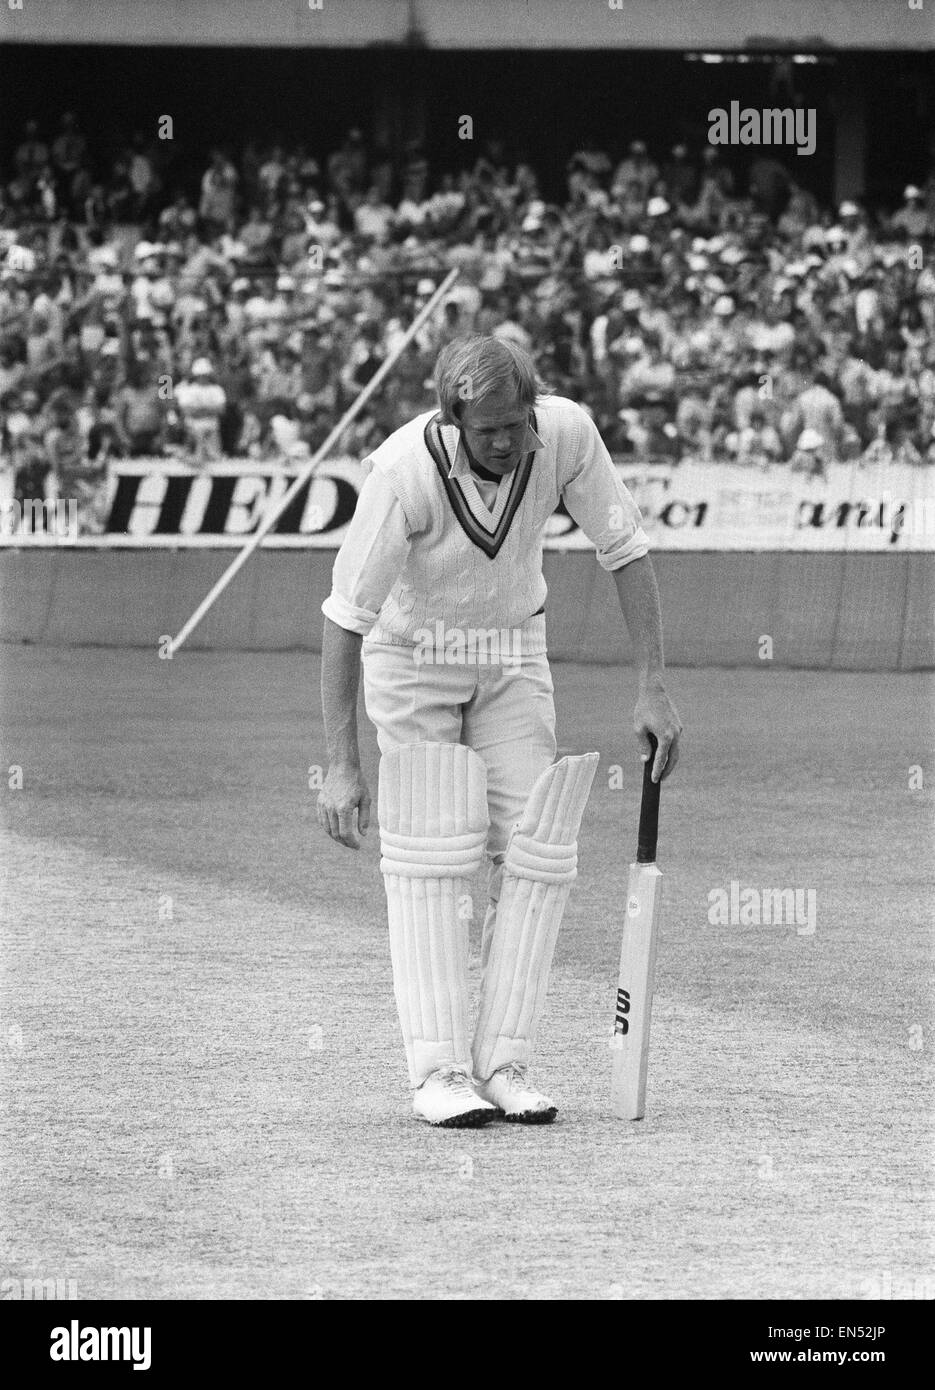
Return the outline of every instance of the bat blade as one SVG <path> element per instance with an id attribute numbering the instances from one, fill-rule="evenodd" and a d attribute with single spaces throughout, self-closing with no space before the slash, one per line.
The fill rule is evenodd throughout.
<path id="1" fill-rule="evenodd" d="M 625 919 L 620 960 L 613 1041 L 612 1087 L 612 1112 L 619 1118 L 638 1120 L 644 1118 L 654 979 L 661 897 L 662 874 L 655 863 L 634 863 L 630 865 Z"/>

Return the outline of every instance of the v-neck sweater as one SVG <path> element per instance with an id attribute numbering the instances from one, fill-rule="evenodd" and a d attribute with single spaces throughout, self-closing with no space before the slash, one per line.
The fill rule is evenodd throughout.
<path id="1" fill-rule="evenodd" d="M 543 534 L 560 502 L 594 545 L 600 565 L 612 571 L 647 554 L 649 547 L 639 510 L 614 465 L 589 414 L 567 398 L 549 396 L 536 402 L 533 421 L 539 444 L 499 486 L 491 508 L 484 502 L 454 426 L 442 425 L 435 411 L 424 413 L 392 434 L 369 458 L 370 470 L 335 564 L 332 593 L 321 607 L 329 619 L 375 643 L 426 645 L 427 635 L 474 630 L 520 631 L 523 652 L 532 655 L 546 651 L 544 616 L 547 588 L 542 572 Z"/>

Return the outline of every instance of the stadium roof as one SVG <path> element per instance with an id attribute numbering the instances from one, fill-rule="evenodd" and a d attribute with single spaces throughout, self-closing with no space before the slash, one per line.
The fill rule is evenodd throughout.
<path id="1" fill-rule="evenodd" d="M 935 3 L 918 0 L 459 0 L 103 0 L 11 0 L 23 6 L 12 10 L 6 0 L 0 6 L 0 40 L 7 42 L 206 46 L 341 47 L 346 48 L 412 44 L 442 49 L 606 49 L 610 48 L 730 51 L 745 49 L 895 49 L 932 50 L 935 46 Z"/>

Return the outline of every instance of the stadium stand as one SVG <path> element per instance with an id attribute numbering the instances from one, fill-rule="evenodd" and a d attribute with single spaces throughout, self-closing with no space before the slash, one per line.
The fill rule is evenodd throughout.
<path id="1" fill-rule="evenodd" d="M 935 174 L 923 169 L 896 210 L 821 206 L 776 161 L 758 160 L 740 188 L 714 148 L 649 151 L 636 139 L 621 161 L 588 144 L 569 160 L 565 203 L 545 203 L 534 170 L 495 144 L 461 175 L 431 168 L 417 146 L 396 158 L 369 146 L 358 129 L 320 161 L 300 144 L 207 151 L 197 197 L 176 189 L 160 143 L 138 136 L 103 170 L 71 112 L 53 129 L 23 128 L 0 190 L 0 444 L 16 497 L 35 496 L 37 488 L 79 498 L 84 533 L 100 529 L 102 481 L 111 458 L 169 456 L 202 465 L 225 455 L 258 459 L 301 457 L 313 450 L 449 266 L 459 264 L 462 276 L 436 319 L 337 449 L 358 457 L 431 400 L 426 384 L 437 348 L 450 336 L 473 329 L 511 335 L 532 347 L 549 384 L 590 408 L 612 452 L 621 459 L 729 459 L 754 469 L 776 462 L 817 475 L 831 459 L 935 463 Z"/>

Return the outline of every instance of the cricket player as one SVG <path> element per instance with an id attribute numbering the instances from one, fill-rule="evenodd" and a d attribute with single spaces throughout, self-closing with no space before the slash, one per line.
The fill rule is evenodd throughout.
<path id="1" fill-rule="evenodd" d="M 477 1126 L 499 1117 L 522 1123 L 549 1123 L 558 1112 L 552 1100 L 534 1090 L 528 1072 L 558 930 L 576 869 L 577 836 L 599 755 L 556 758 L 555 714 L 546 643 L 547 587 L 542 574 L 542 532 L 560 501 L 596 548 L 597 561 L 612 573 L 635 652 L 639 686 L 633 726 L 645 761 L 655 734 L 654 781 L 671 773 L 677 760 L 680 720 L 665 690 L 659 596 L 640 515 L 587 412 L 569 399 L 549 394 L 523 348 L 491 335 L 449 342 L 438 357 L 434 380 L 439 406 L 398 429 L 372 453 L 357 507 L 334 565 L 332 591 L 323 605 L 322 700 L 329 765 L 318 803 L 318 823 L 340 845 L 356 850 L 369 824 L 371 801 L 360 767 L 356 711 L 362 662 L 366 712 L 376 728 L 381 755 L 378 810 L 395 994 L 417 1116 L 435 1126 Z M 479 1016 L 472 1038 L 469 1025 L 468 960 L 471 881 L 487 857 L 490 896 L 482 932 Z"/>

